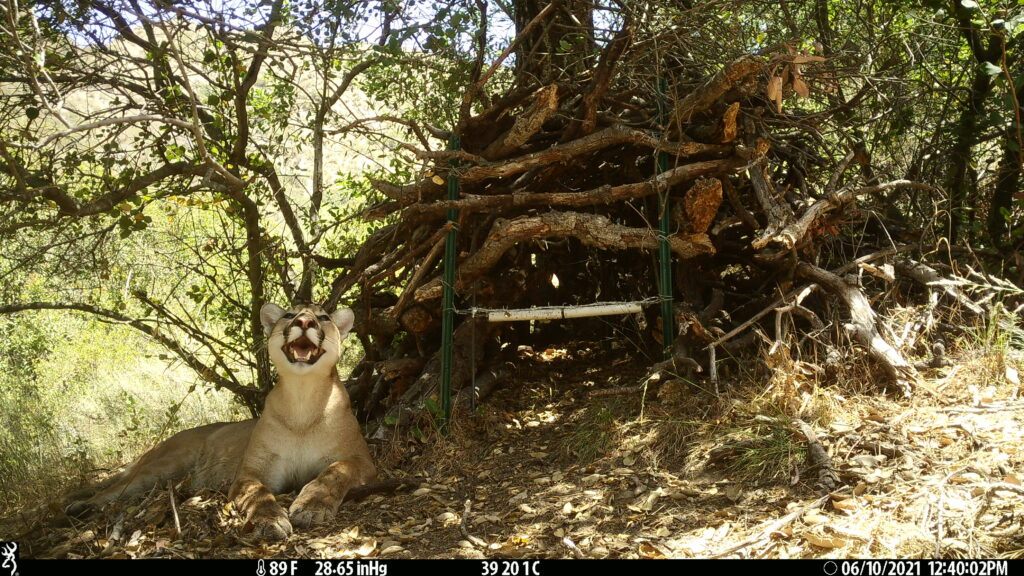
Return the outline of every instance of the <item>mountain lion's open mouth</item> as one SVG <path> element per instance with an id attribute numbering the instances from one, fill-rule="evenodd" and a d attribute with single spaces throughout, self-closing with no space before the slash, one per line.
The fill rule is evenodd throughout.
<path id="1" fill-rule="evenodd" d="M 287 358 L 293 363 L 301 363 L 312 364 L 316 362 L 323 353 L 321 349 L 304 335 L 303 335 L 284 345 L 283 350 Z"/>

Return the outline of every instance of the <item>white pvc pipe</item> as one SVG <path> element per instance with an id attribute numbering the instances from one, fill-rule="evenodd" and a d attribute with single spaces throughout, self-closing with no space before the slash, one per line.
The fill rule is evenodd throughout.
<path id="1" fill-rule="evenodd" d="M 612 304 L 588 305 L 568 307 L 520 309 L 489 311 L 487 317 L 489 322 L 501 322 L 539 320 L 552 320 L 628 314 L 642 312 L 642 303 L 614 303 Z"/>

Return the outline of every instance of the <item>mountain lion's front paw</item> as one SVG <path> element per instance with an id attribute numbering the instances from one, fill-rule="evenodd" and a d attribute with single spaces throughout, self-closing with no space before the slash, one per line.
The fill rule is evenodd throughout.
<path id="1" fill-rule="evenodd" d="M 304 489 L 289 508 L 289 515 L 292 523 L 298 527 L 307 527 L 313 525 L 319 525 L 330 521 L 336 515 L 336 508 L 327 496 L 314 491 Z"/>
<path id="2" fill-rule="evenodd" d="M 287 514 L 283 508 L 276 504 L 258 508 L 252 515 L 247 524 L 251 529 L 252 535 L 258 539 L 267 540 L 282 540 L 287 538 L 293 531 L 292 525 Z"/>

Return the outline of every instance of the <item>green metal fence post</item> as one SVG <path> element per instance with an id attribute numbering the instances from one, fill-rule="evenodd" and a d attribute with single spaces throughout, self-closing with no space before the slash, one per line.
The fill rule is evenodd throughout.
<path id="1" fill-rule="evenodd" d="M 666 358 L 671 357 L 675 334 L 673 305 L 672 266 L 672 255 L 668 240 L 670 229 L 670 201 L 668 187 L 663 190 L 659 190 L 659 294 L 661 302 L 661 311 L 663 330 L 663 352 Z M 660 122 L 664 125 L 668 118 L 666 102 L 667 83 L 664 78 L 660 78 L 658 84 L 658 102 Z M 657 156 L 657 169 L 659 174 L 665 172 L 668 168 L 668 154 L 660 151 Z"/>
<path id="2" fill-rule="evenodd" d="M 443 265 L 442 331 L 441 380 L 440 396 L 441 408 L 443 414 L 442 429 L 447 429 L 451 416 L 451 380 L 453 351 L 454 295 L 454 288 L 456 261 L 456 243 L 457 233 L 456 229 L 457 211 L 454 207 L 447 210 L 447 220 L 450 227 L 445 240 L 445 251 Z M 448 200 L 457 200 L 459 192 L 459 178 L 453 168 L 448 174 Z M 453 135 L 448 143 L 448 149 L 454 151 L 460 149 L 460 142 L 457 135 Z M 456 167 L 453 160 L 449 166 Z"/>

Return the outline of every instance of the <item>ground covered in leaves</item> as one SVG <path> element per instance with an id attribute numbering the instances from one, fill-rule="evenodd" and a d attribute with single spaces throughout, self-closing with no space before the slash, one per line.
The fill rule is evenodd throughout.
<path id="1" fill-rule="evenodd" d="M 112 507 L 85 521 L 59 527 L 33 527 L 35 518 L 8 519 L 2 527 L 5 537 L 18 536 L 26 557 L 294 557 L 475 558 L 492 557 L 587 558 L 736 557 L 1016 557 L 1024 554 L 1024 400 L 1019 399 L 1014 359 L 999 351 L 961 353 L 952 366 L 928 371 L 911 398 L 874 388 L 867 367 L 826 375 L 790 358 L 740 363 L 723 380 L 719 392 L 684 379 L 655 382 L 636 390 L 651 362 L 633 351 L 603 343 L 535 351 L 525 347 L 509 357 L 512 377 L 474 413 L 462 412 L 448 435 L 436 436 L 423 425 L 373 441 L 383 475 L 423 477 L 420 488 L 344 504 L 333 525 L 298 532 L 284 543 L 265 544 L 247 540 L 239 516 L 217 494 L 188 495 L 164 490 L 152 493 L 145 501 Z M 807 423 L 828 451 L 838 484 L 824 493 L 807 458 L 808 442 L 795 422 Z M 741 366 L 761 366 L 745 374 Z"/>

